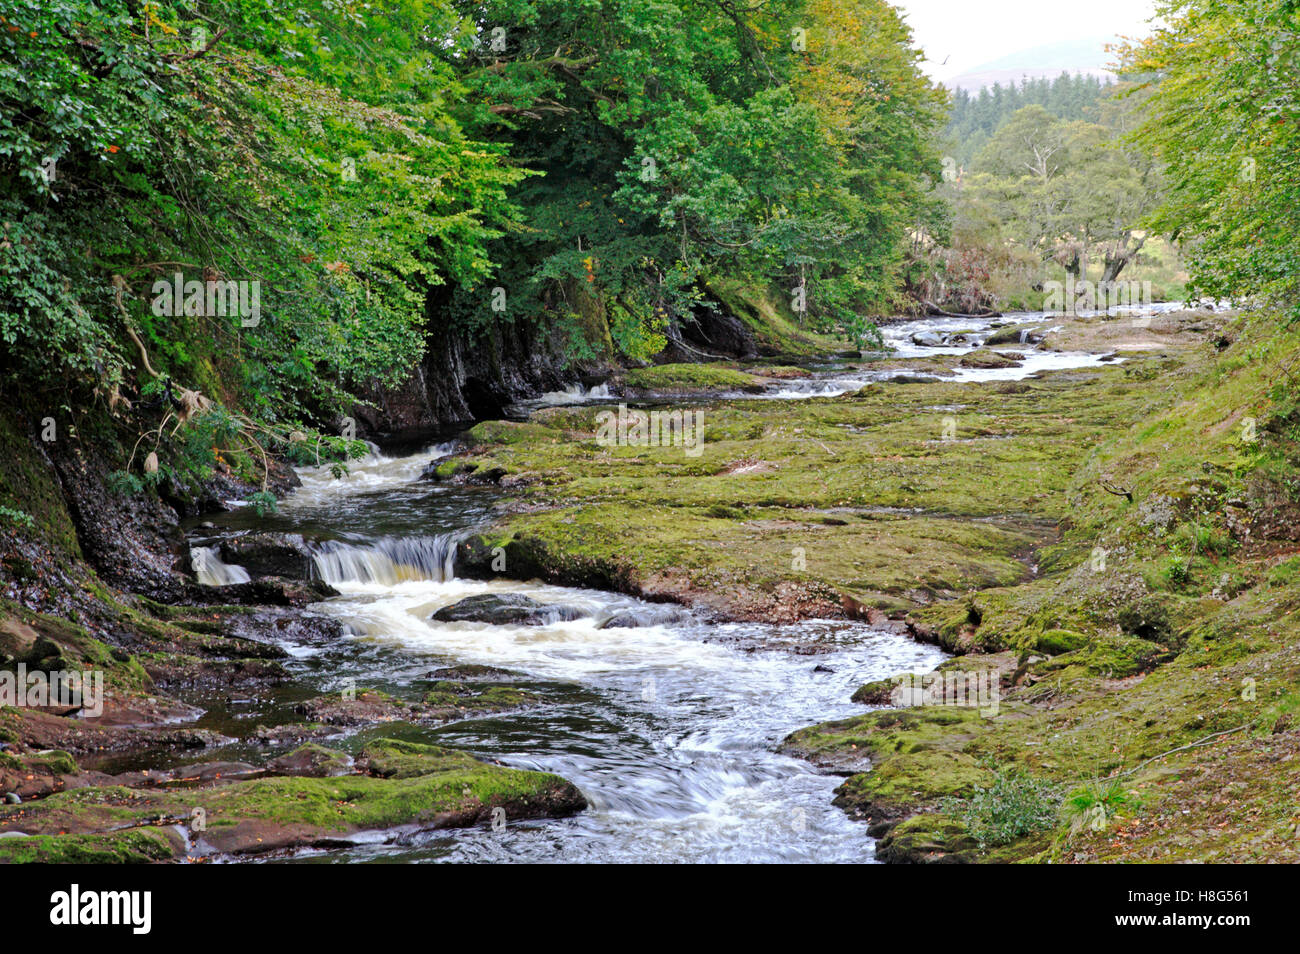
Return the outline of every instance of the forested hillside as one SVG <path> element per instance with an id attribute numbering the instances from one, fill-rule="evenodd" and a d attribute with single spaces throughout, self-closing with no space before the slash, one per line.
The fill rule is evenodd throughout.
<path id="1" fill-rule="evenodd" d="M 10 6 L 0 27 L 0 156 L 4 166 L 0 308 L 6 381 L 40 391 L 45 407 L 92 405 L 138 433 L 158 427 L 171 412 L 186 424 L 158 432 L 159 471 L 141 470 L 144 452 L 129 462 L 124 481 L 206 473 L 213 447 L 257 471 L 263 446 L 283 449 L 291 432 L 347 416 L 357 400 L 410 381 L 429 342 L 490 340 L 519 325 L 569 359 L 644 360 L 660 352 L 728 280 L 775 296 L 787 320 L 821 331 L 861 336 L 866 312 L 885 309 L 897 297 L 905 231 L 925 210 L 939 167 L 929 137 L 942 118 L 943 96 L 919 73 L 905 27 L 887 4 L 787 0 L 747 12 L 707 3 L 405 0 L 380 4 L 138 3 L 128 0 L 29 0 Z"/>
<path id="2" fill-rule="evenodd" d="M 949 152 L 959 166 L 969 166 L 998 130 L 1019 110 L 1028 106 L 1038 106 L 1057 119 L 1068 121 L 1091 119 L 1097 117 L 1099 104 L 1112 93 L 1111 83 L 1096 75 L 1064 72 L 1054 79 L 1023 79 L 1019 84 L 986 86 L 974 94 L 960 87 L 952 92 L 949 119 L 942 135 Z"/>

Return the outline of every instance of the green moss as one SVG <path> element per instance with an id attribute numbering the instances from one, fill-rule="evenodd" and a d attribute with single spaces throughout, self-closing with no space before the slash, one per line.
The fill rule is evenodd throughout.
<path id="1" fill-rule="evenodd" d="M 484 444 L 515 444 L 529 442 L 544 442 L 558 440 L 563 436 L 551 429 L 535 423 L 521 423 L 506 421 L 489 421 L 476 424 L 467 434 L 473 441 Z"/>
<path id="2" fill-rule="evenodd" d="M 1018 585 L 1029 578 L 1029 559 L 1035 548 L 1054 545 L 1054 523 L 1068 515 L 1065 491 L 1093 442 L 1128 414 L 1135 420 L 1149 409 L 1149 397 L 1121 386 L 1123 374 L 1114 368 L 1089 373 L 1085 379 L 1028 384 L 1012 395 L 984 386 L 937 384 L 907 390 L 874 386 L 841 398 L 798 402 L 718 402 L 706 409 L 704 451 L 694 458 L 678 448 L 602 447 L 596 441 L 595 408 L 566 409 L 542 415 L 549 431 L 494 448 L 490 464 L 535 479 L 517 492 L 529 503 L 491 535 L 498 545 L 514 544 L 509 573 L 545 571 L 547 578 L 582 582 L 581 571 L 591 569 L 593 586 L 619 579 L 631 589 L 672 575 L 690 592 L 732 593 L 761 610 L 780 585 L 814 588 L 831 601 L 895 601 L 910 594 L 954 596 L 969 590 Z M 944 414 L 933 409 L 963 403 L 956 442 L 941 440 Z"/>
<path id="3" fill-rule="evenodd" d="M 877 844 L 876 855 L 880 860 L 893 863 L 914 863 L 963 862 L 975 860 L 977 844 L 959 821 L 939 813 L 919 813 L 902 821 L 885 833 Z"/>
<path id="4" fill-rule="evenodd" d="M 29 768 L 40 769 L 52 775 L 70 775 L 78 772 L 78 766 L 70 754 L 61 750 L 51 750 L 24 757 Z"/>
<path id="5" fill-rule="evenodd" d="M 836 790 L 836 804 L 870 818 L 889 818 L 913 811 L 918 806 L 945 797 L 968 795 L 979 786 L 991 784 L 992 774 L 972 757 L 963 753 L 941 750 L 920 750 L 896 754 L 883 760 L 870 771 L 852 776 Z"/>
<path id="6" fill-rule="evenodd" d="M 472 769 L 480 765 L 465 753 L 444 748 L 392 739 L 382 739 L 367 745 L 358 756 L 368 762 L 370 772 L 384 778 L 410 778 L 440 772 Z"/>
<path id="7" fill-rule="evenodd" d="M 309 742 L 299 746 L 286 755 L 282 756 L 270 763 L 271 769 L 295 775 L 299 774 L 328 777 L 345 774 L 351 771 L 352 761 L 347 754 L 318 744 Z M 286 771 L 283 765 L 294 766 L 296 770 Z"/>
<path id="8" fill-rule="evenodd" d="M 41 453 L 7 412 L 0 415 L 0 506 L 24 513 L 31 518 L 31 523 L 11 524 L 10 529 L 20 534 L 30 536 L 52 548 L 66 561 L 80 560 L 81 554 L 74 525 L 61 493 L 59 480 Z M 17 573 L 23 568 L 16 562 L 4 564 L 10 573 Z M 66 420 L 56 423 L 67 440 L 66 430 L 70 425 Z"/>
<path id="9" fill-rule="evenodd" d="M 899 753 L 907 754 L 940 747 L 959 749 L 971 739 L 988 728 L 989 720 L 973 708 L 953 706 L 924 706 L 877 711 L 843 720 L 825 723 L 796 731 L 783 740 L 782 750 L 828 765 L 851 764 L 865 758 L 877 762 Z"/>
<path id="10" fill-rule="evenodd" d="M 624 386 L 635 391 L 669 392 L 678 391 L 696 391 L 710 389 L 731 390 L 757 387 L 758 383 L 752 375 L 736 370 L 734 365 L 715 364 L 682 363 L 661 365 L 631 370 L 621 375 L 621 381 Z"/>
<path id="11" fill-rule="evenodd" d="M 0 810 L 0 831 L 16 829 L 35 835 L 56 835 L 67 831 L 79 836 L 159 823 L 188 823 L 201 808 L 207 829 L 203 837 L 220 850 L 239 852 L 316 842 L 344 833 L 391 828 L 400 825 L 470 824 L 492 806 L 507 806 L 515 819 L 572 812 L 585 804 L 579 792 L 558 776 L 479 762 L 463 752 L 391 740 L 376 740 L 361 753 L 384 775 L 351 775 L 334 778 L 270 777 L 203 788 L 146 791 L 117 788 L 85 788 L 56 794 L 16 809 Z"/>
<path id="12" fill-rule="evenodd" d="M 144 829 L 133 830 L 100 834 L 44 835 L 21 838 L 11 837 L 0 839 L 0 864 L 149 864 L 172 859 L 175 848 L 163 831 Z"/>
<path id="13" fill-rule="evenodd" d="M 473 473 L 478 468 L 478 464 L 470 463 L 454 458 L 440 462 L 434 467 L 433 476 L 434 480 L 444 481 L 460 475 Z"/>
<path id="14" fill-rule="evenodd" d="M 1040 679 L 1068 679 L 1079 676 L 1121 679 L 1147 672 L 1155 667 L 1164 654 L 1161 648 L 1145 640 L 1127 636 L 1097 636 L 1078 649 L 1066 651 L 1050 659 L 1031 665 L 1029 670 Z"/>
<path id="15" fill-rule="evenodd" d="M 1054 629 L 1043 632 L 1037 639 L 1036 648 L 1041 651 L 1054 655 L 1059 655 L 1083 648 L 1088 642 L 1088 637 L 1070 630 Z"/>
<path id="16" fill-rule="evenodd" d="M 516 687 L 495 685 L 476 690 L 458 682 L 440 681 L 424 696 L 425 705 L 453 707 L 474 712 L 493 712 L 519 708 L 537 701 L 536 695 Z"/>
<path id="17" fill-rule="evenodd" d="M 38 646 L 47 646 L 58 655 L 50 657 L 52 666 L 57 661 L 57 667 L 103 672 L 105 689 L 128 694 L 145 692 L 152 683 L 138 659 L 91 636 L 83 626 L 58 616 L 34 612 L 9 600 L 0 600 L 0 652 L 5 644 L 3 636 L 6 629 L 20 627 L 35 632 Z M 124 629 L 137 617 L 136 613 L 110 597 L 103 600 L 109 609 L 122 611 Z M 37 661 L 28 659 L 29 665 Z"/>
<path id="18" fill-rule="evenodd" d="M 892 677 L 887 679 L 873 681 L 858 688 L 851 697 L 853 702 L 871 705 L 891 705 L 896 690 L 900 683 L 900 677 Z"/>
<path id="19" fill-rule="evenodd" d="M 752 284 L 721 276 L 716 276 L 707 281 L 707 294 L 720 303 L 727 312 L 743 322 L 764 354 L 809 357 L 842 351 L 846 346 L 844 342 L 802 329 L 795 322 L 795 316 L 788 308 L 788 296 L 782 297 L 777 291 L 755 288 Z"/>

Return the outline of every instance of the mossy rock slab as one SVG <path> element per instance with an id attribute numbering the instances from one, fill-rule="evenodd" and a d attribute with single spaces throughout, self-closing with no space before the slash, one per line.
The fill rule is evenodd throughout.
<path id="1" fill-rule="evenodd" d="M 873 764 L 896 753 L 906 753 L 943 747 L 958 750 L 988 729 L 995 720 L 984 718 L 976 708 L 953 706 L 921 706 L 903 709 L 888 709 L 801 729 L 788 736 L 782 743 L 782 751 L 802 757 L 831 770 L 859 770 L 865 759 Z"/>
<path id="2" fill-rule="evenodd" d="M 0 864 L 150 864 L 174 859 L 178 851 L 183 849 L 184 839 L 170 830 L 141 828 L 100 834 L 75 834 L 28 836 L 12 835 L 0 838 Z"/>
<path id="3" fill-rule="evenodd" d="M 1068 630 L 1055 629 L 1043 632 L 1038 638 L 1036 644 L 1036 649 L 1053 656 L 1059 655 L 1081 649 L 1088 644 L 1089 638 L 1082 634 Z"/>
<path id="4" fill-rule="evenodd" d="M 993 774 L 972 757 L 963 753 L 943 750 L 921 750 L 895 754 L 878 762 L 871 771 L 851 776 L 837 789 L 834 804 L 872 823 L 891 822 L 943 797 L 966 795 L 991 782 Z"/>
<path id="5" fill-rule="evenodd" d="M 471 682 L 445 680 L 437 682 L 419 701 L 404 700 L 375 689 L 361 690 L 354 695 L 332 694 L 316 697 L 298 704 L 294 710 L 315 723 L 344 727 L 360 726 L 390 722 L 406 722 L 419 725 L 436 725 L 472 716 L 520 709 L 537 704 L 541 700 L 536 693 L 512 686 L 490 684 L 478 685 Z"/>
<path id="6" fill-rule="evenodd" d="M 118 787 L 88 788 L 53 795 L 38 802 L 0 811 L 0 834 L 13 831 L 55 840 L 81 839 L 61 847 L 52 841 L 39 843 L 50 853 L 103 844 L 85 838 L 123 837 L 126 832 L 166 829 L 184 837 L 170 841 L 173 857 L 214 852 L 234 855 L 343 844 L 362 832 L 463 827 L 491 821 L 495 808 L 504 812 L 506 822 L 569 815 L 586 808 L 586 800 L 576 787 L 559 776 L 480 762 L 464 752 L 394 740 L 376 740 L 361 754 L 366 766 L 377 765 L 385 774 L 357 774 L 334 778 L 277 777 L 175 790 L 135 790 Z M 15 837 L 10 860 L 39 860 L 20 848 L 30 839 Z M 162 851 L 160 841 L 136 848 Z M 0 848 L 11 839 L 0 837 Z"/>
<path id="7" fill-rule="evenodd" d="M 713 364 L 682 363 L 661 365 L 627 371 L 620 379 L 621 386 L 627 391 L 635 393 L 672 393 L 676 394 L 700 392 L 711 390 L 745 390 L 761 388 L 761 383 L 753 376 L 727 365 Z"/>

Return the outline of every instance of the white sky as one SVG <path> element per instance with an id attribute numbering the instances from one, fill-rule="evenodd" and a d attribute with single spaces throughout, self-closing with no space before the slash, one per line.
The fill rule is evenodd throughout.
<path id="1" fill-rule="evenodd" d="M 926 69 L 935 80 L 946 80 L 1016 51 L 1108 34 L 1139 36 L 1147 34 L 1146 23 L 1154 11 L 1156 0 L 947 0 L 889 0 L 903 12 L 927 58 Z"/>

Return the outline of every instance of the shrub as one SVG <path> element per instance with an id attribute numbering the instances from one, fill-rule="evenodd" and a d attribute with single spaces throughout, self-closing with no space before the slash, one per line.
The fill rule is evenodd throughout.
<path id="1" fill-rule="evenodd" d="M 1022 837 L 1056 827 L 1062 797 L 1056 785 L 1020 772 L 995 770 L 995 779 L 989 787 L 979 789 L 967 799 L 945 798 L 942 807 L 946 813 L 960 820 L 978 842 L 981 852 L 992 846 L 1005 845 Z"/>

